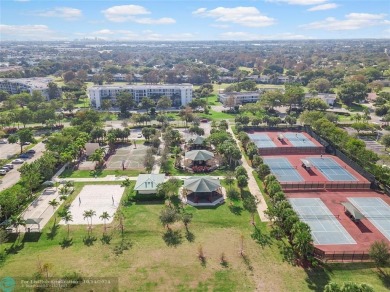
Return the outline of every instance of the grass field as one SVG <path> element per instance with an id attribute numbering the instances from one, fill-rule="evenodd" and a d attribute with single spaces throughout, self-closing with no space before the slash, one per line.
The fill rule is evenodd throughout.
<path id="1" fill-rule="evenodd" d="M 162 238 L 165 231 L 158 218 L 163 203 L 131 203 L 121 208 L 125 218 L 123 242 L 131 242 L 130 248 L 117 256 L 114 252 L 122 242 L 116 221 L 109 225 L 107 233 L 110 240 L 104 244 L 102 240 L 103 226 L 94 226 L 90 241 L 86 241 L 87 231 L 85 226 L 70 226 L 70 243 L 65 247 L 60 245 L 66 237 L 66 226 L 56 226 L 53 217 L 39 237 L 29 234 L 18 240 L 4 244 L 2 248 L 10 248 L 13 242 L 13 255 L 7 255 L 5 261 L 1 264 L 0 277 L 11 276 L 30 277 L 37 271 L 38 263 L 48 266 L 47 272 L 49 276 L 63 277 L 65 273 L 76 272 L 85 277 L 114 277 L 118 279 L 120 291 L 290 291 L 322 291 L 325 284 L 331 280 L 336 282 L 347 281 L 364 282 L 373 286 L 376 291 L 387 291 L 373 266 L 369 264 L 354 264 L 330 265 L 324 270 L 320 269 L 308 270 L 293 266 L 284 261 L 276 240 L 262 247 L 249 237 L 253 231 L 249 213 L 243 210 L 241 203 L 237 202 L 232 205 L 228 202 L 216 208 L 200 208 L 186 207 L 186 211 L 194 215 L 188 229 L 193 237 L 185 236 L 186 232 L 182 223 L 172 224 L 172 229 L 180 234 L 180 243 L 173 247 L 167 246 Z M 86 183 L 75 183 L 75 192 L 69 197 L 69 202 L 74 199 Z M 256 226 L 267 236 L 269 229 L 266 224 L 260 223 L 257 216 Z M 197 255 L 201 245 L 206 259 L 202 265 Z M 242 236 L 245 258 L 239 255 Z M 226 265 L 221 265 L 220 258 L 223 252 L 226 258 Z"/>
<path id="2" fill-rule="evenodd" d="M 60 178 L 91 178 L 95 176 L 96 173 L 96 177 L 106 177 L 107 175 L 126 176 L 137 176 L 141 173 L 145 173 L 143 171 L 137 170 L 128 169 L 122 170 L 105 170 L 93 172 L 89 170 L 76 170 L 66 169 L 65 171 L 61 173 Z"/>
<path id="3" fill-rule="evenodd" d="M 236 115 L 227 113 L 220 112 L 212 110 L 210 110 L 208 115 L 204 113 L 196 114 L 201 118 L 206 118 L 210 120 L 217 120 L 215 121 L 221 120 L 225 120 L 234 119 Z"/>

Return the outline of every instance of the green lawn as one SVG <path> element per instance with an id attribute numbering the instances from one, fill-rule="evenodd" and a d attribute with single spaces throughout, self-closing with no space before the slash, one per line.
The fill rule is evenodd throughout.
<path id="1" fill-rule="evenodd" d="M 227 113 L 220 112 L 212 110 L 210 110 L 209 114 L 202 113 L 198 114 L 197 115 L 201 118 L 205 118 L 211 120 L 225 120 L 234 119 L 236 115 Z"/>
<path id="2" fill-rule="evenodd" d="M 138 170 L 131 169 L 119 170 L 104 170 L 100 171 L 92 172 L 89 170 L 76 170 L 74 171 L 70 169 L 66 169 L 65 171 L 61 173 L 60 178 L 91 178 L 95 176 L 96 173 L 96 177 L 104 177 L 108 175 L 125 176 L 137 176 L 141 173 L 146 173 L 146 172 Z"/>
<path id="3" fill-rule="evenodd" d="M 193 214 L 192 221 L 189 225 L 190 236 L 186 238 L 186 232 L 182 223 L 175 223 L 171 228 L 178 232 L 179 243 L 174 247 L 167 246 L 162 238 L 165 230 L 157 218 L 163 206 L 162 202 L 152 203 L 144 202 L 125 204 L 121 207 L 124 217 L 124 229 L 123 242 L 130 242 L 129 249 L 118 255 L 113 252 L 121 245 L 122 240 L 118 227 L 118 221 L 108 225 L 108 244 L 102 244 L 103 225 L 94 226 L 91 237 L 87 236 L 86 226 L 70 226 L 70 241 L 64 246 L 67 230 L 66 226 L 56 226 L 53 217 L 40 236 L 32 233 L 18 239 L 12 238 L 0 248 L 7 248 L 9 253 L 0 265 L 0 278 L 8 276 L 15 277 L 31 277 L 38 269 L 38 264 L 48 266 L 48 275 L 52 277 L 62 277 L 67 273 L 76 272 L 85 277 L 115 277 L 119 283 L 119 291 L 284 291 L 322 291 L 325 284 L 330 281 L 351 281 L 368 283 L 377 291 L 388 291 L 371 264 L 342 264 L 330 265 L 324 270 L 320 269 L 308 270 L 291 265 L 284 261 L 278 247 L 280 243 L 273 240 L 267 245 L 262 247 L 250 238 L 253 228 L 250 223 L 250 214 L 243 209 L 240 202 L 231 203 L 227 201 L 224 205 L 214 208 L 200 208 L 186 207 L 185 211 Z M 269 227 L 256 216 L 256 226 L 267 236 Z M 67 203 L 71 202 L 86 183 L 76 183 L 74 193 L 68 198 Z M 198 250 L 201 245 L 206 259 L 203 265 L 198 258 Z M 220 257 L 223 252 L 227 263 L 226 267 L 220 264 Z M 238 255 L 242 240 L 245 258 Z M 92 287 L 84 286 L 77 291 L 87 291 Z M 126 194 L 132 190 L 133 184 L 125 190 Z M 101 288 L 95 291 L 108 291 Z M 20 289 L 16 291 L 27 291 Z"/>
<path id="4" fill-rule="evenodd" d="M 367 106 L 356 103 L 354 103 L 350 106 L 347 106 L 343 104 L 342 107 L 347 109 L 348 111 L 353 112 L 363 112 L 364 109 L 368 107 Z"/>

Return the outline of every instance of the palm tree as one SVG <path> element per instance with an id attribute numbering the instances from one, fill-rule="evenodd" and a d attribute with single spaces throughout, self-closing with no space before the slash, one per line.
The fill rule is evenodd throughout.
<path id="1" fill-rule="evenodd" d="M 91 230 L 92 226 L 92 217 L 96 215 L 96 212 L 94 210 L 90 209 L 91 210 L 85 210 L 83 214 L 84 220 L 87 219 L 88 227 L 88 233 Z M 89 220 L 90 218 L 90 222 Z"/>
<path id="2" fill-rule="evenodd" d="M 109 213 L 105 211 L 98 217 L 104 221 L 104 233 L 106 233 L 106 220 L 110 219 L 112 217 L 108 214 Z"/>
<path id="3" fill-rule="evenodd" d="M 162 194 L 166 195 L 165 196 L 168 200 L 169 205 L 171 206 L 171 200 L 172 196 L 176 194 L 177 191 L 181 184 L 181 181 L 175 178 L 170 178 L 169 180 L 162 184 L 158 185 L 158 193 Z"/>
<path id="4" fill-rule="evenodd" d="M 19 227 L 22 226 L 26 227 L 26 221 L 20 216 L 11 216 L 10 221 L 11 221 L 11 225 L 15 228 L 18 235 L 19 237 L 20 232 Z"/>
<path id="5" fill-rule="evenodd" d="M 48 204 L 53 207 L 53 213 L 54 213 L 56 208 L 60 203 L 55 199 L 54 199 L 50 201 L 49 200 Z M 55 222 L 54 225 L 56 222 L 56 216 L 55 218 Z"/>
<path id="6" fill-rule="evenodd" d="M 68 210 L 63 214 L 62 219 L 65 223 L 66 225 L 67 223 L 67 236 L 69 239 L 69 232 L 70 234 L 69 226 L 69 222 L 73 221 L 73 217 L 70 211 Z"/>
<path id="7" fill-rule="evenodd" d="M 229 186 L 230 189 L 232 185 L 234 181 L 235 176 L 234 173 L 235 172 L 230 171 L 228 171 L 225 176 L 225 181 L 228 186 Z"/>

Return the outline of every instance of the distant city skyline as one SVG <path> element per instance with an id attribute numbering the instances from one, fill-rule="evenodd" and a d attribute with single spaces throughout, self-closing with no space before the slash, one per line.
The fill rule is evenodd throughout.
<path id="1" fill-rule="evenodd" d="M 86 38 L 123 41 L 141 41 L 150 40 L 154 41 L 191 40 L 273 40 L 328 39 L 385 38 L 390 38 L 390 1 L 375 0 L 371 1 L 353 0 L 336 1 L 328 0 L 249 0 L 239 1 L 189 0 L 133 1 L 79 0 L 50 1 L 32 0 L 5 0 L 0 3 L 0 41 L 21 40 L 42 41 L 82 39 Z"/>

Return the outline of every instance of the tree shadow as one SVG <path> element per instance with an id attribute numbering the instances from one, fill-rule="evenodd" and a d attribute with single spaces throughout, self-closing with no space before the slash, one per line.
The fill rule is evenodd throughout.
<path id="1" fill-rule="evenodd" d="M 63 240 L 59 242 L 60 245 L 62 249 L 68 248 L 69 247 L 73 245 L 73 239 L 71 238 L 63 238 Z"/>
<path id="2" fill-rule="evenodd" d="M 229 209 L 233 214 L 238 216 L 241 215 L 241 214 L 243 210 L 243 208 L 239 206 L 231 205 L 229 205 Z"/>
<path id="3" fill-rule="evenodd" d="M 180 232 L 181 231 L 174 231 L 170 229 L 168 229 L 163 235 L 162 237 L 167 246 L 171 246 L 175 247 L 181 244 L 182 242 L 182 236 Z"/>
<path id="4" fill-rule="evenodd" d="M 14 242 L 10 247 L 5 249 L 6 254 L 16 254 L 24 248 L 24 242 Z"/>
<path id="5" fill-rule="evenodd" d="M 278 244 L 278 247 L 282 256 L 283 261 L 284 261 L 294 266 L 296 266 L 296 257 L 292 247 L 288 244 L 282 241 L 281 240 Z"/>
<path id="6" fill-rule="evenodd" d="M 382 282 L 384 286 L 388 289 L 390 289 L 390 275 L 389 273 L 384 271 L 381 269 L 377 271 L 379 272 L 377 273 L 379 278 Z"/>
<path id="7" fill-rule="evenodd" d="M 257 228 L 257 226 L 254 226 L 254 231 L 251 235 L 252 239 L 257 243 L 263 248 L 266 246 L 271 246 L 272 244 L 272 240 L 270 236 L 262 232 L 261 229 Z"/>
<path id="8" fill-rule="evenodd" d="M 311 268 L 306 268 L 305 271 L 307 275 L 307 277 L 305 280 L 308 286 L 308 287 L 311 291 L 320 292 L 324 291 L 325 286 L 329 283 L 330 279 L 330 278 L 326 270 L 325 266 L 317 266 L 319 267 Z"/>
<path id="9" fill-rule="evenodd" d="M 89 233 L 87 237 L 86 235 L 83 239 L 83 241 L 84 245 L 88 246 L 92 246 L 97 239 L 96 236 L 94 236 L 90 234 Z"/>
<path id="10" fill-rule="evenodd" d="M 25 233 L 23 238 L 23 242 L 35 242 L 39 241 L 40 238 L 42 234 L 41 232 L 27 232 L 29 233 Z"/>
<path id="11" fill-rule="evenodd" d="M 185 238 L 186 238 L 188 242 L 194 242 L 195 240 L 195 236 L 191 231 L 187 230 L 186 231 Z"/>
<path id="12" fill-rule="evenodd" d="M 101 238 L 100 239 L 101 243 L 107 245 L 109 245 L 112 239 L 112 236 L 107 234 L 103 234 Z"/>
<path id="13" fill-rule="evenodd" d="M 253 271 L 254 269 L 248 256 L 244 254 L 241 256 L 245 265 L 249 271 Z"/>
<path id="14" fill-rule="evenodd" d="M 50 227 L 50 231 L 46 233 L 47 239 L 52 240 L 54 239 L 58 232 L 59 226 L 59 224 L 53 224 L 51 228 Z"/>

